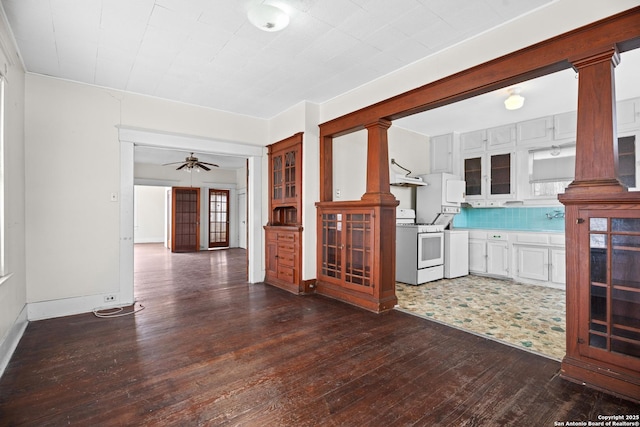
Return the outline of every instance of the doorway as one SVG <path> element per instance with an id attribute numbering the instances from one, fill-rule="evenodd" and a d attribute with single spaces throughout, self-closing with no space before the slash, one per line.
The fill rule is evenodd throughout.
<path id="1" fill-rule="evenodd" d="M 214 248 L 229 247 L 229 190 L 209 189 L 209 248 Z"/>

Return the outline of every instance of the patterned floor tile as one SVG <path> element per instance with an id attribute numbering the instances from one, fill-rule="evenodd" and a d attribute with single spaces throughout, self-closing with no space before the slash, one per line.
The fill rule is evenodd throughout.
<path id="1" fill-rule="evenodd" d="M 470 275 L 454 279 L 444 279 L 415 286 L 400 283 L 396 283 L 396 292 L 398 299 L 398 309 L 429 319 L 437 321 L 556 359 L 561 360 L 565 353 L 565 291 L 541 286 L 523 284 L 511 281 Z"/>

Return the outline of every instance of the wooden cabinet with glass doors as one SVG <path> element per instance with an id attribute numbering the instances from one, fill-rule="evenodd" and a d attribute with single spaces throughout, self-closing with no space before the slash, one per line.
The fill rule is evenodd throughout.
<path id="1" fill-rule="evenodd" d="M 629 398 L 633 396 L 640 402 L 640 210 L 636 204 L 616 208 L 612 205 L 585 207 L 576 211 L 576 217 L 572 224 L 567 223 L 567 233 L 576 236 L 578 264 L 582 267 L 570 275 L 567 285 L 567 355 L 563 361 L 563 376 L 569 379 L 577 378 L 582 382 Z"/>
<path id="2" fill-rule="evenodd" d="M 269 222 L 265 227 L 266 267 L 265 282 L 294 293 L 301 293 L 305 291 L 301 278 L 301 269 L 302 251 L 301 247 L 302 227 L 302 133 L 298 133 L 290 137 L 268 146 L 269 164 Z"/>

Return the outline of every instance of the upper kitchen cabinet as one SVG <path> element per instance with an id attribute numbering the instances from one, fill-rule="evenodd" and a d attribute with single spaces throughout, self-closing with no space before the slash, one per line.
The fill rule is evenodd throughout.
<path id="1" fill-rule="evenodd" d="M 518 145 L 524 145 L 550 142 L 554 137 L 553 117 L 543 117 L 518 123 L 517 124 L 517 137 Z M 575 126 L 574 128 L 574 135 L 575 133 Z"/>
<path id="2" fill-rule="evenodd" d="M 457 166 L 459 157 L 458 155 L 460 146 L 459 135 L 455 133 L 450 133 L 442 135 L 436 136 L 430 138 L 430 173 L 449 173 L 457 175 L 459 174 L 459 170 Z"/>
<path id="3" fill-rule="evenodd" d="M 479 130 L 477 131 L 468 132 L 460 134 L 460 140 L 461 150 L 463 153 L 474 152 L 481 152 L 485 150 L 485 145 L 487 138 L 487 134 L 486 130 Z"/>
<path id="4" fill-rule="evenodd" d="M 514 124 L 508 124 L 508 125 L 464 133 L 460 135 L 460 142 L 462 153 L 481 152 L 487 150 L 502 149 L 514 146 L 516 139 L 516 128 Z"/>
<path id="5" fill-rule="evenodd" d="M 502 149 L 506 147 L 510 147 L 514 146 L 516 139 L 516 127 L 513 123 L 508 125 L 495 127 L 493 128 L 487 129 L 487 150 Z"/>
<path id="6" fill-rule="evenodd" d="M 467 201 L 474 207 L 497 206 L 496 200 L 502 200 L 513 199 L 515 195 L 515 152 L 489 152 L 476 155 L 471 154 L 464 157 L 463 162 L 463 174 L 466 184 L 466 195 Z"/>
<path id="7" fill-rule="evenodd" d="M 636 98 L 634 99 L 630 99 L 618 102 L 616 106 L 616 110 L 617 128 L 618 132 L 640 128 L 640 98 Z"/>
<path id="8" fill-rule="evenodd" d="M 576 136 L 577 122 L 577 112 L 575 111 L 554 115 L 554 124 L 553 129 L 554 135 L 554 139 L 559 140 L 575 140 Z"/>
<path id="9" fill-rule="evenodd" d="M 633 134 L 626 136 L 622 136 L 618 138 L 618 177 L 619 181 L 629 188 L 634 188 L 638 187 L 637 161 L 638 157 L 637 151 L 638 147 L 637 140 L 639 135 Z"/>

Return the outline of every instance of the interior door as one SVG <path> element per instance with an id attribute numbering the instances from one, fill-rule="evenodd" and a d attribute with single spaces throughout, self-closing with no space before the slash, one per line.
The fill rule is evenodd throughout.
<path id="1" fill-rule="evenodd" d="M 229 247 L 229 190 L 225 190 L 209 189 L 209 248 L 224 247 Z"/>
<path id="2" fill-rule="evenodd" d="M 200 208 L 200 189 L 196 188 L 172 187 L 172 231 L 171 248 L 172 252 L 194 252 L 199 250 Z"/>

